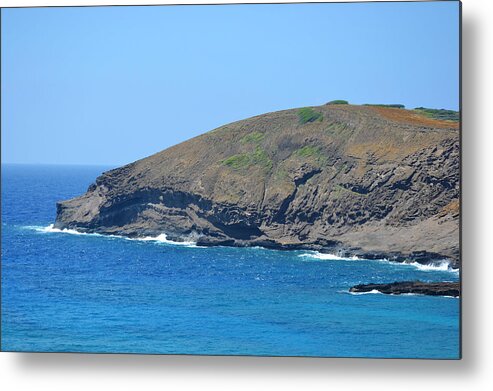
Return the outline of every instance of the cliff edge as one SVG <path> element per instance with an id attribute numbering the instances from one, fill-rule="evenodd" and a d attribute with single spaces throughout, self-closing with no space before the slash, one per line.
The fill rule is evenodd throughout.
<path id="1" fill-rule="evenodd" d="M 155 236 L 164 233 L 172 240 L 194 240 L 203 245 L 261 246 L 286 249 L 302 248 L 375 258 L 384 256 L 398 261 L 413 260 L 423 263 L 447 257 L 455 268 L 459 263 L 459 127 L 456 121 L 434 119 L 417 110 L 373 106 L 325 105 L 269 113 L 226 125 L 133 163 L 104 173 L 79 197 L 58 203 L 55 227 L 129 236 Z"/>

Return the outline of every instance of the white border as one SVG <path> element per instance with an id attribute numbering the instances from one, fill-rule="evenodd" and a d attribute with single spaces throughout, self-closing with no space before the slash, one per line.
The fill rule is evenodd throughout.
<path id="1" fill-rule="evenodd" d="M 463 120 L 463 252 L 464 262 L 463 283 L 465 291 L 463 298 L 463 361 L 329 359 L 221 357 L 42 354 L 0 353 L 0 385 L 5 390 L 138 390 L 156 389 L 165 390 L 262 390 L 353 390 L 405 391 L 410 390 L 487 390 L 493 383 L 493 310 L 492 294 L 493 288 L 493 261 L 491 239 L 491 231 L 493 196 L 493 115 L 492 82 L 493 2 L 489 0 L 463 0 L 463 7 Z M 0 6 L 75 5 L 112 4 L 170 4 L 174 1 L 144 1 L 32 0 L 0 0 Z M 183 0 L 179 3 L 204 4 L 208 1 L 189 1 Z M 230 3 L 235 1 L 214 0 L 215 3 Z"/>

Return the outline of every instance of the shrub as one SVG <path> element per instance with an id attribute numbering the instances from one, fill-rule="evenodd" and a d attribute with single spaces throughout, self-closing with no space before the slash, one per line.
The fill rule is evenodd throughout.
<path id="1" fill-rule="evenodd" d="M 329 102 L 328 101 L 327 105 L 345 105 L 349 104 L 349 102 L 345 100 L 333 100 Z"/>
<path id="2" fill-rule="evenodd" d="M 442 109 L 433 109 L 421 107 L 420 107 L 413 109 L 416 111 L 420 114 L 427 116 L 427 117 L 435 119 L 440 120 L 459 121 L 460 117 L 459 113 L 458 111 Z"/>
<path id="3" fill-rule="evenodd" d="M 322 121 L 323 117 L 321 113 L 316 111 L 311 108 L 307 107 L 298 110 L 298 116 L 300 125 L 301 124 L 305 124 L 309 122 L 313 122 L 317 120 Z"/>

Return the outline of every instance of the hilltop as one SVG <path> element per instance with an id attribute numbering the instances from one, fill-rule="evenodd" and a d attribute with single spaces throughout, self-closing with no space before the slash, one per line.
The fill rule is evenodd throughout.
<path id="1" fill-rule="evenodd" d="M 412 259 L 423 262 L 446 257 L 457 265 L 459 260 L 459 124 L 451 114 L 423 108 L 412 110 L 394 107 L 340 104 L 343 100 L 333 104 L 274 112 L 228 124 L 138 161 L 102 174 L 83 196 L 57 203 L 56 227 L 130 236 L 156 236 L 162 233 L 175 240 L 194 240 L 203 245 L 261 246 L 286 249 L 303 248 L 370 257 L 384 257 L 397 260 Z"/>

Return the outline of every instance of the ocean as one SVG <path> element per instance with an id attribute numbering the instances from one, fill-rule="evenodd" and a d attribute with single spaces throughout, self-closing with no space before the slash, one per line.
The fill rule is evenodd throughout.
<path id="1" fill-rule="evenodd" d="M 110 167 L 82 166 L 2 165 L 1 261 L 2 281 L 1 348 L 5 351 L 234 355 L 298 356 L 455 359 L 459 357 L 459 302 L 457 298 L 413 295 L 349 294 L 349 287 L 361 283 L 378 283 L 408 280 L 437 281 L 457 281 L 460 275 L 444 266 L 428 267 L 390 263 L 385 260 L 344 259 L 307 251 L 278 251 L 259 248 L 198 247 L 192 243 L 178 244 L 168 241 L 165 235 L 140 240 L 56 230 L 51 228 L 55 218 L 56 202 L 82 194 L 98 175 Z"/>

